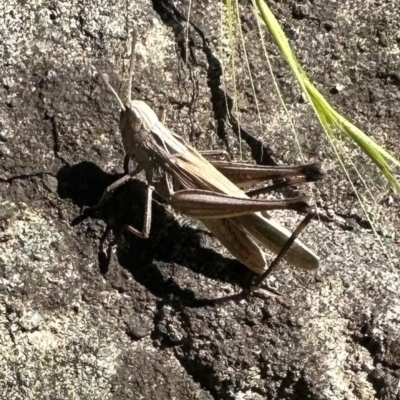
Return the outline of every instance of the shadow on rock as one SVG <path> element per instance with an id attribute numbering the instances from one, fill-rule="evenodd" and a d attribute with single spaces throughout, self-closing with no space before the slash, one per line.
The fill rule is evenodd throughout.
<path id="1" fill-rule="evenodd" d="M 201 305 L 202 300 L 197 300 L 193 291 L 180 287 L 175 278 L 176 271 L 183 266 L 198 274 L 202 274 L 210 278 L 242 287 L 248 285 L 254 274 L 237 261 L 222 256 L 214 250 L 202 247 L 200 235 L 208 234 L 187 226 L 181 226 L 162 204 L 162 200 L 155 194 L 152 205 L 152 222 L 150 235 L 149 239 L 141 239 L 128 232 L 123 233 L 117 237 L 117 255 L 119 263 L 133 275 L 134 279 L 140 283 L 156 296 L 164 298 L 173 296 L 192 306 Z M 78 216 L 71 224 L 76 225 L 88 217 L 104 221 L 109 229 L 117 236 L 124 224 L 130 225 L 139 229 L 143 226 L 145 202 L 146 198 L 146 184 L 138 180 L 134 179 L 117 189 L 100 210 L 91 212 L 86 216 Z M 63 167 L 57 175 L 58 181 L 58 191 L 60 198 L 70 198 L 79 207 L 95 205 L 105 189 L 123 175 L 106 173 L 93 163 L 83 162 L 76 165 Z M 107 273 L 107 269 L 101 272 Z"/>

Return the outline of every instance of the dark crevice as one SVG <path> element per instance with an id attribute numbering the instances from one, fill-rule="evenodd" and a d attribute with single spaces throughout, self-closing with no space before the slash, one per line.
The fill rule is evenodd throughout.
<path id="1" fill-rule="evenodd" d="M 60 149 L 60 142 L 58 129 L 56 120 L 55 115 L 46 110 L 44 119 L 51 122 L 51 131 L 53 139 L 53 148 L 54 156 L 59 160 L 65 165 L 69 165 L 68 161 L 63 158 L 59 153 Z"/>
<path id="2" fill-rule="evenodd" d="M 358 332 L 355 333 L 351 336 L 354 342 L 366 349 L 370 354 L 373 361 L 374 368 L 368 371 L 367 379 L 372 385 L 376 393 L 376 398 L 380 400 L 385 400 L 393 398 L 399 398 L 394 396 L 398 396 L 398 390 L 400 379 L 400 375 L 399 373 L 400 367 L 397 363 L 388 361 L 385 356 L 385 348 L 387 347 L 387 343 L 382 343 L 374 337 L 374 317 L 372 317 L 363 323 Z"/>
<path id="3" fill-rule="evenodd" d="M 35 173 L 20 174 L 12 176 L 8 178 L 0 178 L 0 182 L 5 183 L 11 183 L 16 180 L 28 180 L 32 178 L 37 177 L 43 178 L 43 176 L 47 175 L 57 178 L 56 174 L 54 174 L 50 172 L 33 172 Z"/>
<path id="4" fill-rule="evenodd" d="M 372 230 L 372 228 L 371 224 L 368 220 L 364 219 L 358 215 L 352 214 L 336 213 L 338 216 L 347 220 L 352 220 L 363 229 Z"/>
<path id="5" fill-rule="evenodd" d="M 214 399 L 229 400 L 235 399 L 231 390 L 235 383 L 227 380 L 221 381 L 215 369 L 199 357 L 197 353 L 193 351 L 196 340 L 191 334 L 192 331 L 191 320 L 185 311 L 185 307 L 182 304 L 174 303 L 174 312 L 179 315 L 181 324 L 182 331 L 187 332 L 187 336 L 181 339 L 177 340 L 173 338 L 173 334 L 168 330 L 167 317 L 164 313 L 164 306 L 170 304 L 163 302 L 158 302 L 154 322 L 155 329 L 152 334 L 152 338 L 158 347 L 175 349 L 174 353 L 177 360 L 191 377 L 194 382 L 198 383 L 201 387 L 212 395 Z"/>
<path id="6" fill-rule="evenodd" d="M 202 388 L 210 393 L 214 399 L 229 400 L 236 399 L 230 390 L 232 386 L 232 382 L 227 380 L 221 382 L 218 378 L 217 372 L 211 367 L 203 363 L 200 358 L 194 360 L 187 357 L 178 356 L 178 361 L 195 382 L 199 384 Z M 190 344 L 183 347 L 183 351 L 187 350 L 190 351 Z"/>
<path id="7" fill-rule="evenodd" d="M 337 216 L 342 218 L 346 220 L 347 221 L 354 221 L 354 224 L 358 225 L 361 229 L 367 230 L 372 232 L 373 227 L 372 226 L 370 222 L 366 219 L 365 219 L 358 215 L 347 213 L 349 214 L 341 213 L 335 213 Z M 376 232 L 379 236 L 384 236 L 384 232 L 383 231 L 378 229 Z"/>
<path id="8" fill-rule="evenodd" d="M 318 399 L 310 392 L 309 384 L 306 381 L 303 376 L 297 377 L 294 372 L 289 370 L 284 378 L 282 379 L 281 384 L 278 390 L 278 394 L 279 398 L 283 399 L 298 400 L 314 400 Z"/>
<path id="9" fill-rule="evenodd" d="M 172 29 L 174 33 L 180 59 L 189 69 L 189 74 L 192 85 L 192 93 L 188 93 L 185 85 L 182 86 L 183 90 L 190 101 L 184 103 L 180 102 L 180 106 L 185 105 L 189 110 L 188 116 L 189 114 L 191 128 L 189 132 L 193 132 L 194 128 L 193 111 L 196 105 L 196 98 L 198 97 L 199 89 L 197 80 L 194 77 L 191 65 L 197 66 L 198 64 L 195 51 L 196 44 L 192 34 L 186 35 L 187 28 L 184 25 L 187 21 L 186 17 L 168 0 L 153 0 L 153 7 L 164 23 Z M 176 100 L 171 99 L 169 103 L 173 104 L 178 102 Z M 180 78 L 180 70 L 178 67 L 178 74 Z M 167 94 L 166 98 L 170 98 Z M 177 82 L 180 83 L 181 79 Z"/>
<path id="10" fill-rule="evenodd" d="M 202 49 L 207 59 L 208 64 L 207 71 L 207 80 L 211 95 L 211 100 L 214 116 L 216 123 L 216 132 L 218 136 L 223 142 L 229 153 L 230 147 L 227 139 L 226 128 L 226 123 L 229 122 L 236 134 L 244 140 L 250 146 L 252 154 L 257 163 L 267 165 L 276 165 L 271 156 L 271 150 L 265 147 L 259 140 L 255 138 L 239 125 L 236 119 L 232 116 L 233 100 L 221 87 L 222 68 L 217 56 L 216 58 L 208 44 L 206 36 L 201 28 L 189 21 L 190 25 L 196 33 L 200 36 L 202 43 Z M 187 18 L 174 6 L 170 0 L 153 0 L 153 7 L 165 24 L 173 29 L 175 39 L 180 50 L 181 57 L 184 62 L 188 61 L 198 66 L 194 50 L 196 42 L 191 34 L 188 35 L 189 41 L 186 46 L 185 39 L 185 28 L 182 22 L 187 22 Z M 190 57 L 186 58 L 186 48 L 190 50 Z"/>
<path id="11" fill-rule="evenodd" d="M 197 65 L 197 61 L 194 49 L 195 42 L 190 34 L 187 38 L 188 42 L 186 46 L 186 29 L 183 22 L 188 22 L 185 16 L 174 6 L 170 0 L 152 0 L 153 8 L 158 15 L 159 15 L 163 22 L 173 30 L 178 47 L 181 59 L 185 62 L 187 60 L 194 65 Z M 189 54 L 186 52 L 189 51 Z"/>
<path id="12" fill-rule="evenodd" d="M 344 231 L 353 231 L 354 229 L 355 228 L 351 225 L 346 223 L 339 222 L 335 217 L 335 216 L 330 217 L 328 214 L 328 211 L 326 207 L 321 207 L 321 205 L 317 203 L 317 207 L 322 210 L 325 211 L 325 215 L 320 212 L 315 215 L 314 219 L 322 222 L 329 223 L 333 223 L 337 226 Z M 343 218 L 347 221 L 348 218 L 346 218 L 341 215 L 337 213 L 335 215 Z"/>
<path id="13" fill-rule="evenodd" d="M 50 131 L 52 136 L 53 144 L 53 151 L 54 157 L 58 160 L 64 165 L 69 165 L 68 161 L 63 158 L 59 153 L 61 148 L 60 142 L 60 138 L 58 126 L 55 115 L 53 111 L 49 110 L 48 106 L 45 100 L 47 96 L 46 95 L 46 91 L 51 89 L 54 90 L 54 80 L 49 72 L 50 71 L 46 71 L 43 77 L 42 76 L 37 85 L 39 90 L 37 95 L 39 100 L 39 105 L 41 109 L 44 113 L 43 119 L 50 122 Z"/>

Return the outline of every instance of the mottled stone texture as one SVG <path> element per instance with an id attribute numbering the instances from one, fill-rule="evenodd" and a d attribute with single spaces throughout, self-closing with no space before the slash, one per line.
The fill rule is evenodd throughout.
<path id="1" fill-rule="evenodd" d="M 264 39 L 275 76 L 298 132 L 295 136 L 274 87 L 249 4 L 243 8 L 240 21 L 253 85 L 238 31 L 233 53 L 227 28 L 221 26 L 221 3 L 214 0 L 187 0 L 83 1 L 5 0 L 0 4 L 0 398 L 14 399 L 399 399 L 400 358 L 400 293 L 398 253 L 399 202 L 384 185 L 375 169 L 355 150 L 351 155 L 377 201 L 365 200 L 365 206 L 376 218 L 376 236 L 365 218 L 330 146 L 267 34 Z M 125 94 L 131 30 L 134 25 L 139 32 L 133 96 L 148 102 L 155 110 L 167 109 L 167 125 L 200 149 L 221 148 L 252 163 L 297 163 L 328 159 L 331 170 L 325 181 L 304 190 L 316 199 L 322 219 L 311 224 L 303 238 L 322 258 L 322 268 L 314 275 L 282 266 L 268 282 L 284 294 L 284 298 L 220 303 L 211 300 L 230 294 L 251 278 L 251 272 L 230 257 L 199 223 L 174 214 L 156 196 L 151 237 L 145 241 L 126 234 L 119 237 L 109 265 L 98 253 L 100 239 L 107 225 L 115 234 L 124 222 L 141 227 L 145 188 L 142 177 L 120 189 L 95 216 L 79 221 L 80 207 L 95 203 L 106 186 L 122 175 L 123 150 L 117 128 L 118 104 L 97 77 L 99 72 L 107 72 L 116 90 Z M 310 77 L 337 108 L 399 156 L 400 102 L 400 18 L 397 0 L 307 1 L 282 0 L 271 5 Z M 276 215 L 291 229 L 300 216 L 283 212 Z M 360 178 L 352 167 L 349 172 L 355 186 L 365 199 Z M 273 195 L 294 196 L 294 190 Z M 240 150 L 238 134 L 244 139 Z M 233 74 L 232 56 L 237 67 Z"/>

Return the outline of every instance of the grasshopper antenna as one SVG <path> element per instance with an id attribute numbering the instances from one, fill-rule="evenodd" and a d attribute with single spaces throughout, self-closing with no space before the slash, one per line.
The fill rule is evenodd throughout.
<path id="1" fill-rule="evenodd" d="M 137 31 L 138 30 L 134 29 L 132 35 L 131 53 L 130 62 L 129 75 L 128 86 L 128 90 L 127 95 L 128 103 L 130 106 L 131 100 L 131 96 L 132 80 L 134 64 L 135 53 L 135 49 L 137 40 Z"/>
<path id="2" fill-rule="evenodd" d="M 122 110 L 124 111 L 126 110 L 124 105 L 117 93 L 111 85 L 109 81 L 109 77 L 108 74 L 104 73 L 101 76 L 106 85 L 110 91 L 114 94 L 118 101 Z"/>

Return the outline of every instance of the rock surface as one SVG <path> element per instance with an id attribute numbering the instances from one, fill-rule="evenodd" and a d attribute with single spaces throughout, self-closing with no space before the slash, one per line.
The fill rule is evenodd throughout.
<path id="1" fill-rule="evenodd" d="M 272 83 L 250 6 L 243 5 L 241 21 L 257 102 L 254 98 L 239 34 L 237 54 L 230 51 L 228 30 L 220 26 L 222 5 L 215 0 L 189 1 L 137 0 L 132 2 L 8 0 L 0 6 L 0 196 L 0 397 L 6 399 L 311 399 L 400 399 L 400 291 L 398 237 L 399 199 L 392 196 L 373 167 L 355 150 L 351 153 L 361 175 L 349 170 L 354 184 L 364 198 L 360 177 L 372 176 L 379 186 L 371 187 L 377 202 L 365 201 L 365 206 L 376 218 L 376 236 L 361 209 L 331 149 L 268 35 L 263 36 L 276 78 L 299 134 L 295 136 Z M 142 226 L 145 184 L 138 179 L 120 189 L 93 218 L 82 220 L 78 216 L 81 207 L 96 203 L 105 187 L 122 175 L 123 150 L 117 126 L 118 104 L 97 77 L 99 72 L 107 72 L 117 92 L 125 92 L 132 26 L 139 31 L 133 95 L 149 103 L 156 110 L 167 108 L 167 125 L 200 149 L 222 148 L 239 157 L 238 132 L 243 137 L 243 157 L 251 162 L 289 164 L 329 159 L 332 167 L 328 177 L 314 186 L 312 194 L 321 209 L 321 221 L 314 221 L 302 238 L 321 256 L 322 266 L 314 275 L 282 266 L 269 281 L 284 297 L 223 302 L 212 301 L 231 294 L 253 275 L 221 248 L 199 223 L 174 214 L 156 197 L 151 235 L 147 241 L 125 234 L 119 237 L 108 266 L 98 248 L 106 226 L 116 233 L 123 223 Z M 313 80 L 334 105 L 399 156 L 400 100 L 400 20 L 397 1 L 367 2 L 359 0 L 340 2 L 283 0 L 272 6 L 300 59 Z M 301 217 L 289 213 L 276 214 L 291 229 Z M 235 57 L 239 112 L 232 104 L 235 90 L 231 57 Z M 226 106 L 241 120 L 240 126 L 227 116 Z"/>

